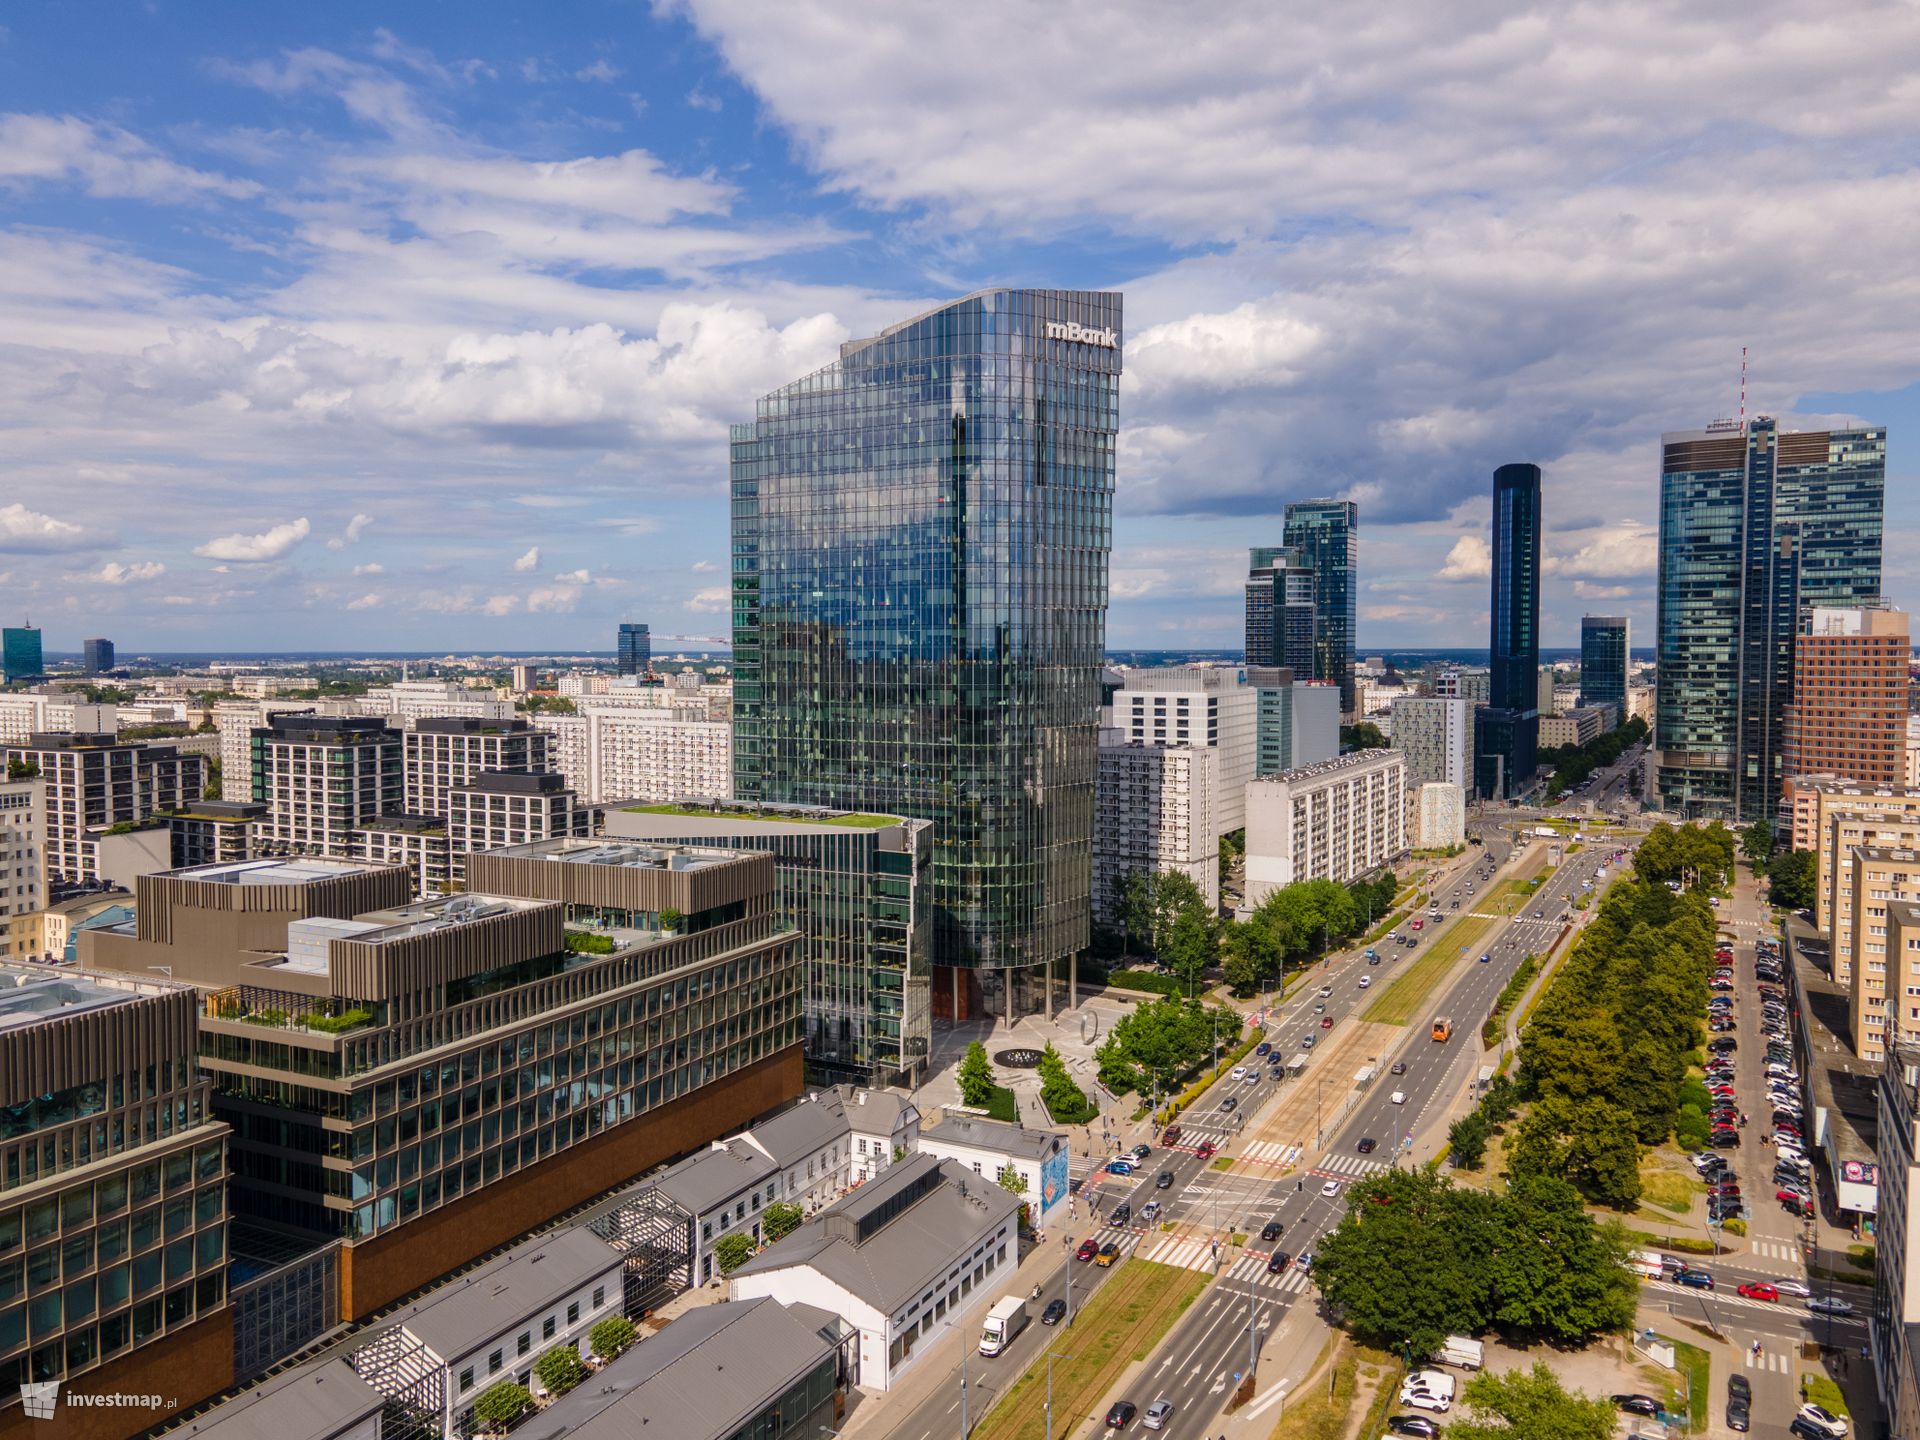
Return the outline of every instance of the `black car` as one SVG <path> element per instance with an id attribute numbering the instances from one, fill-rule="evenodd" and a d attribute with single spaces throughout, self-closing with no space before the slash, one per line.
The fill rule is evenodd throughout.
<path id="1" fill-rule="evenodd" d="M 1364 1137 L 1357 1143 L 1357 1152 L 1361 1154 L 1371 1154 L 1376 1148 L 1376 1140 L 1372 1137 Z"/>
<path id="2" fill-rule="evenodd" d="M 1282 1223 L 1277 1220 L 1270 1220 L 1262 1228 L 1260 1235 L 1261 1241 L 1270 1242 L 1279 1238 L 1283 1229 Z"/>
<path id="3" fill-rule="evenodd" d="M 1804 1418 L 1796 1416 L 1789 1426 L 1789 1434 L 1802 1440 L 1831 1440 L 1830 1433 Z"/>
<path id="4" fill-rule="evenodd" d="M 1107 1413 L 1105 1421 L 1106 1429 L 1121 1430 L 1131 1424 L 1137 1413 L 1137 1407 L 1129 1401 L 1122 1400 L 1114 1403 Z"/>
<path id="5" fill-rule="evenodd" d="M 1220 1110 L 1224 1113 L 1229 1113 L 1237 1109 L 1237 1098 L 1230 1096 L 1221 1101 Z"/>
<path id="6" fill-rule="evenodd" d="M 1738 1148 L 1741 1142 L 1738 1130 L 1728 1130 L 1724 1129 L 1716 1131 L 1711 1135 L 1709 1143 L 1715 1148 Z"/>
<path id="7" fill-rule="evenodd" d="M 1737 1050 L 1738 1046 L 1737 1040 L 1729 1035 L 1723 1035 L 1709 1042 L 1708 1049 L 1717 1053 L 1727 1053 Z"/>
<path id="8" fill-rule="evenodd" d="M 1066 1317 L 1066 1303 L 1064 1299 L 1055 1299 L 1045 1307 L 1040 1318 L 1043 1325 L 1051 1326 L 1059 1323 Z"/>
<path id="9" fill-rule="evenodd" d="M 1643 1394 L 1616 1394 L 1611 1397 L 1617 1408 L 1628 1413 L 1644 1416 L 1651 1416 L 1659 1413 L 1662 1407 L 1659 1401 L 1653 1397 Z"/>
<path id="10" fill-rule="evenodd" d="M 1729 1429 L 1744 1433 L 1750 1429 L 1751 1384 L 1743 1375 L 1733 1375 L 1728 1378 L 1727 1393 L 1726 1422 Z"/>
<path id="11" fill-rule="evenodd" d="M 1441 1434 L 1438 1424 L 1425 1417 L 1414 1415 L 1400 1415 L 1388 1418 L 1387 1425 L 1389 1431 L 1396 1434 L 1418 1437 L 1422 1440 L 1431 1440 Z"/>
<path id="12" fill-rule="evenodd" d="M 1291 1258 L 1287 1252 L 1281 1251 L 1275 1251 L 1269 1257 L 1266 1268 L 1268 1274 L 1276 1274 L 1283 1273 L 1289 1266 Z"/>
<path id="13" fill-rule="evenodd" d="M 1163 1170 L 1156 1176 L 1155 1188 L 1162 1190 L 1171 1188 L 1174 1182 L 1174 1173 L 1169 1170 Z"/>

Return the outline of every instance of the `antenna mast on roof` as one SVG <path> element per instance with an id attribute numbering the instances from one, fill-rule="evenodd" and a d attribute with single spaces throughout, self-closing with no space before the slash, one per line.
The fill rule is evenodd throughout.
<path id="1" fill-rule="evenodd" d="M 1742 351 L 1740 388 L 1739 417 L 1740 426 L 1743 432 L 1745 427 L 1746 393 L 1747 385 L 1747 347 L 1743 346 Z"/>

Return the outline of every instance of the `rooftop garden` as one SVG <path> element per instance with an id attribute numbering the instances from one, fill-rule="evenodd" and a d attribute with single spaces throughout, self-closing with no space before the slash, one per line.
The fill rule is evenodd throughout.
<path id="1" fill-rule="evenodd" d="M 698 805 L 661 804 L 626 807 L 627 813 L 748 820 L 874 829 L 896 823 L 897 816 L 857 813 L 838 814 L 819 818 L 775 810 L 764 810 L 749 806 L 735 805 Z"/>

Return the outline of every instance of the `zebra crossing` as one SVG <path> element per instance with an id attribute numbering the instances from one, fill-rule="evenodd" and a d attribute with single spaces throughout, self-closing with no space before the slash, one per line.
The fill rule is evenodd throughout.
<path id="1" fill-rule="evenodd" d="M 1237 1158 L 1243 1161 L 1277 1167 L 1284 1167 L 1297 1163 L 1302 1153 L 1302 1147 L 1298 1145 L 1284 1145 L 1279 1142 L 1259 1141 L 1248 1144 Z"/>
<path id="2" fill-rule="evenodd" d="M 1312 1169 L 1313 1174 L 1329 1178 L 1358 1178 L 1372 1173 L 1390 1168 L 1387 1161 L 1354 1155 L 1344 1155 L 1330 1158 Z"/>
<path id="3" fill-rule="evenodd" d="M 1755 1300 L 1740 1296 L 1730 1288 L 1726 1290 L 1705 1291 L 1667 1281 L 1647 1281 L 1647 1288 L 1695 1299 L 1702 1298 L 1716 1309 L 1725 1308 L 1740 1308 L 1755 1309 L 1777 1314 L 1782 1312 L 1784 1307 L 1777 1301 Z"/>
<path id="4" fill-rule="evenodd" d="M 1290 1266 L 1279 1275 L 1268 1275 L 1265 1258 L 1257 1255 L 1247 1255 L 1233 1264 L 1226 1272 L 1226 1279 L 1238 1281 L 1283 1294 L 1293 1294 L 1305 1290 L 1312 1283 L 1309 1272 L 1297 1266 Z"/>
<path id="5" fill-rule="evenodd" d="M 1208 1237 L 1164 1235 L 1144 1240 L 1134 1253 L 1135 1257 L 1150 1262 L 1197 1271 L 1211 1271 L 1214 1266 L 1213 1248 Z M 1267 1272 L 1267 1256 L 1264 1252 L 1242 1252 L 1223 1270 L 1224 1278 L 1258 1286 L 1282 1294 L 1291 1294 L 1306 1289 L 1311 1282 L 1309 1273 L 1295 1265 L 1275 1276 Z"/>
<path id="6" fill-rule="evenodd" d="M 1793 1262 L 1801 1260 L 1800 1247 L 1790 1242 L 1762 1239 L 1753 1239 L 1748 1242 L 1751 1255 Z"/>
<path id="7" fill-rule="evenodd" d="M 1761 1354 L 1756 1356 L 1750 1347 L 1743 1352 L 1745 1368 L 1783 1374 L 1792 1373 L 1793 1366 L 1788 1354 L 1779 1349 L 1763 1349 Z"/>
<path id="8" fill-rule="evenodd" d="M 1167 1234 L 1155 1237 L 1138 1251 L 1138 1257 L 1150 1262 L 1198 1271 L 1212 1268 L 1212 1251 L 1208 1238 L 1183 1236 Z"/>

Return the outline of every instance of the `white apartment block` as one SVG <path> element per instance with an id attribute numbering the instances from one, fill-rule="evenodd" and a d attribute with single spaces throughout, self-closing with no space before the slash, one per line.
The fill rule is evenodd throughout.
<path id="1" fill-rule="evenodd" d="M 551 742 L 547 734 L 521 719 L 431 716 L 418 719 L 403 737 L 405 811 L 419 815 L 450 816 L 452 792 L 490 771 L 544 772 L 550 769 L 548 758 Z"/>
<path id="2" fill-rule="evenodd" d="M 1344 883 L 1364 875 L 1402 856 L 1408 850 L 1406 759 L 1397 749 L 1359 751 L 1328 762 L 1253 781 L 1247 788 L 1246 909 L 1254 909 L 1271 891 L 1302 880 L 1324 878 Z"/>
<path id="3" fill-rule="evenodd" d="M 581 703 L 585 747 L 583 771 L 562 771 L 587 803 L 627 799 L 645 803 L 665 802 L 692 795 L 727 798 L 732 791 L 732 723 L 706 719 L 706 706 L 697 703 L 669 708 L 602 708 L 597 699 Z"/>
<path id="4" fill-rule="evenodd" d="M 1132 743 L 1143 746 L 1202 747 L 1217 751 L 1213 819 L 1217 838 L 1246 825 L 1245 788 L 1256 772 L 1258 695 L 1234 669 L 1198 666 L 1157 668 L 1123 672 L 1123 688 L 1112 696 L 1109 722 Z"/>
<path id="5" fill-rule="evenodd" d="M 1473 703 L 1467 699 L 1438 697 L 1405 697 L 1394 702 L 1391 709 L 1391 744 L 1406 757 L 1408 786 L 1437 783 L 1468 789 L 1473 785 Z"/>
<path id="6" fill-rule="evenodd" d="M 1419 785 L 1416 796 L 1413 846 L 1417 849 L 1443 849 L 1465 844 L 1466 797 L 1463 787 L 1457 784 L 1429 782 Z"/>
<path id="7" fill-rule="evenodd" d="M 515 715 L 514 703 L 500 697 L 493 689 L 475 690 L 454 681 L 399 681 L 390 686 L 372 689 L 355 700 L 357 713 L 387 718 L 396 728 L 410 729 L 421 720 L 438 717 L 458 717 L 489 720 L 508 720 Z"/>
<path id="8" fill-rule="evenodd" d="M 223 799 L 244 800 L 252 798 L 251 768 L 253 730 L 269 725 L 275 714 L 300 713 L 344 715 L 351 711 L 344 701 L 299 701 L 279 699 L 216 700 L 212 708 L 212 717 L 220 738 L 220 760 Z"/>
<path id="9" fill-rule="evenodd" d="M 39 954 L 41 929 L 39 913 L 46 908 L 46 883 L 42 860 L 42 813 L 45 789 L 40 779 L 8 780 L 0 777 L 0 962 L 14 963 Z"/>
<path id="10" fill-rule="evenodd" d="M 117 707 L 110 705 L 94 705 L 60 696 L 34 693 L 0 693 L 0 744 L 25 744 L 37 733 L 78 733 L 114 735 L 119 723 Z"/>
<path id="11" fill-rule="evenodd" d="M 1411 693 L 1406 684 L 1398 682 L 1389 684 L 1381 680 L 1366 679 L 1358 682 L 1356 689 L 1356 703 L 1362 716 L 1389 713 L 1399 701 Z"/>
<path id="12" fill-rule="evenodd" d="M 586 788 L 590 770 L 589 755 L 590 732 L 587 717 L 577 714 L 537 714 L 531 717 L 531 723 L 549 737 L 548 765 L 551 770 L 564 776 L 570 785 L 583 799 L 592 800 Z"/>
<path id="13" fill-rule="evenodd" d="M 1920 788 L 1920 715 L 1909 715 L 1907 722 L 1905 745 L 1905 785 L 1910 788 Z"/>
<path id="14" fill-rule="evenodd" d="M 203 796 L 209 762 L 199 754 L 183 752 L 170 745 L 115 741 L 108 735 L 45 734 L 26 744 L 7 747 L 6 757 L 35 766 L 44 785 L 41 838 L 43 875 L 46 882 L 79 882 L 102 879 L 101 856 L 104 833 L 115 827 L 138 825 L 172 809 L 188 806 Z M 115 852 L 131 848 L 112 844 Z"/>
<path id="15" fill-rule="evenodd" d="M 1202 746 L 1135 744 L 1119 729 L 1105 729 L 1100 736 L 1093 843 L 1093 915 L 1106 924 L 1117 920 L 1117 884 L 1132 872 L 1179 872 L 1187 875 L 1210 901 L 1219 895 L 1219 837 L 1223 833 L 1214 818 L 1219 752 Z"/>

